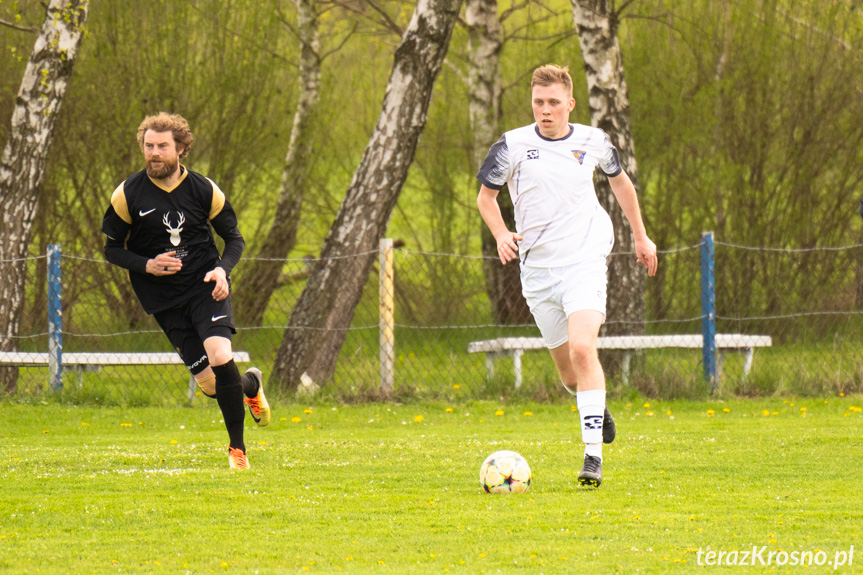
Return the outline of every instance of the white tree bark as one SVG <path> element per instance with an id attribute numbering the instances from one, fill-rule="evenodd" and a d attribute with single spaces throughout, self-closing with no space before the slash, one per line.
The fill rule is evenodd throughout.
<path id="1" fill-rule="evenodd" d="M 90 0 L 51 0 L 47 8 L 46 17 L 29 58 L 18 94 L 11 122 L 10 134 L 0 161 L 0 215 L 2 222 L 0 229 L 0 350 L 16 349 L 24 294 L 25 266 L 24 258 L 28 255 L 31 237 L 31 229 L 37 207 L 43 175 L 56 120 L 84 33 Z M 17 369 L 0 370 L 0 385 L 13 390 L 17 377 Z"/>
<path id="2" fill-rule="evenodd" d="M 295 244 L 304 199 L 305 183 L 311 149 L 309 123 L 319 101 L 321 69 L 320 40 L 320 24 L 317 14 L 317 0 L 296 0 L 297 12 L 297 30 L 300 46 L 300 94 L 295 113 L 274 221 L 258 254 L 258 258 L 266 258 L 254 262 L 244 275 L 243 287 L 237 300 L 237 317 L 246 325 L 259 325 L 269 301 L 278 284 L 283 262 Z"/>
<path id="3" fill-rule="evenodd" d="M 323 383 L 331 374 L 377 253 L 379 240 L 383 235 L 413 159 L 419 137 L 424 127 L 435 81 L 444 59 L 462 0 L 419 0 L 410 22 L 395 53 L 394 63 L 379 119 L 324 245 L 320 259 L 294 309 L 274 364 L 274 377 L 289 389 L 296 389 L 304 373 L 317 383 Z"/>
<path id="4" fill-rule="evenodd" d="M 473 172 L 478 170 L 490 147 L 500 135 L 501 103 L 500 53 L 503 43 L 497 0 L 465 0 L 465 18 L 468 29 L 468 67 L 469 114 L 473 136 Z M 504 266 L 498 261 L 496 241 L 486 226 L 481 223 L 483 266 L 487 292 L 495 322 L 501 324 L 523 324 L 532 322 L 532 316 L 521 292 L 520 273 L 519 266 L 515 263 Z M 514 208 L 506 190 L 499 195 L 498 200 L 504 220 L 511 229 L 515 229 Z"/>
<path id="5" fill-rule="evenodd" d="M 629 108 L 628 93 L 617 33 L 618 15 L 609 6 L 609 0 L 571 0 L 574 21 L 584 61 L 588 87 L 591 124 L 604 130 L 618 150 L 622 166 L 638 190 L 638 175 Z M 609 258 L 609 276 L 606 333 L 644 333 L 644 295 L 645 279 L 643 270 L 633 264 L 634 258 L 613 256 Z M 598 196 L 601 203 L 611 216 L 615 231 L 615 252 L 634 253 L 634 243 L 630 227 L 614 197 L 607 179 L 604 175 L 599 175 L 596 182 Z"/>

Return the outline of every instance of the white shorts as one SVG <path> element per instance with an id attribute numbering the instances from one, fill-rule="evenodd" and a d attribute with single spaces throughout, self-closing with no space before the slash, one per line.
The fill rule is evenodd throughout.
<path id="1" fill-rule="evenodd" d="M 548 268 L 530 267 L 521 267 L 522 292 L 528 304 L 537 325 L 548 348 L 552 350 L 568 341 L 567 319 L 569 315 L 577 311 L 594 310 L 603 314 L 603 321 L 606 311 L 607 268 L 606 257 L 575 263 L 568 266 Z"/>

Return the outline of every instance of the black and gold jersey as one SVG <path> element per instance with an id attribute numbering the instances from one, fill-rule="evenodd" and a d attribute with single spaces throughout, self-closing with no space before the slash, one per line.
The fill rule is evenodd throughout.
<path id="1" fill-rule="evenodd" d="M 242 252 L 244 245 L 233 209 L 218 186 L 206 177 L 181 166 L 181 177 L 171 190 L 164 188 L 148 177 L 145 170 L 132 175 L 113 192 L 110 205 L 103 218 L 102 231 L 107 235 L 105 259 L 129 270 L 131 283 L 146 312 L 150 314 L 173 307 L 198 294 L 212 291 L 213 284 L 202 282 L 206 273 L 219 265 L 229 274 Z M 174 256 L 182 260 L 182 268 L 178 273 L 167 276 L 156 276 L 146 273 L 146 262 L 163 252 L 176 252 Z M 210 226 L 225 240 L 225 259 L 220 257 Z"/>

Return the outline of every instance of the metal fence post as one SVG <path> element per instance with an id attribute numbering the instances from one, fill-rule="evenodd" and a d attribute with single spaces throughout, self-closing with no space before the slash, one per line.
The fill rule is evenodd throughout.
<path id="1" fill-rule="evenodd" d="M 393 239 L 384 238 L 379 241 L 379 265 L 380 269 L 379 288 L 379 296 L 380 308 L 379 312 L 380 324 L 380 386 L 382 394 L 386 397 L 392 397 L 394 386 L 394 280 L 393 257 Z"/>
<path id="2" fill-rule="evenodd" d="M 706 381 L 711 382 L 711 392 L 715 391 L 718 385 L 716 369 L 716 350 L 715 341 L 716 331 L 714 261 L 714 245 L 713 232 L 703 232 L 701 240 L 701 275 L 702 309 L 703 356 L 704 376 Z"/>
<path id="3" fill-rule="evenodd" d="M 49 379 L 51 387 L 55 389 L 62 388 L 62 304 L 61 259 L 61 245 L 53 244 L 47 247 L 47 294 L 48 336 L 48 349 Z"/>

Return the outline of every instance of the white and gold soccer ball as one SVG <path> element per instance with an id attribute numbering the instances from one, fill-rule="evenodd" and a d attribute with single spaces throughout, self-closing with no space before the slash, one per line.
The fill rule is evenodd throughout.
<path id="1" fill-rule="evenodd" d="M 526 460 L 520 455 L 513 451 L 503 450 L 492 453 L 484 461 L 480 470 L 480 482 L 485 492 L 497 494 L 518 493 L 524 493 L 530 488 L 531 480 L 531 470 Z"/>

